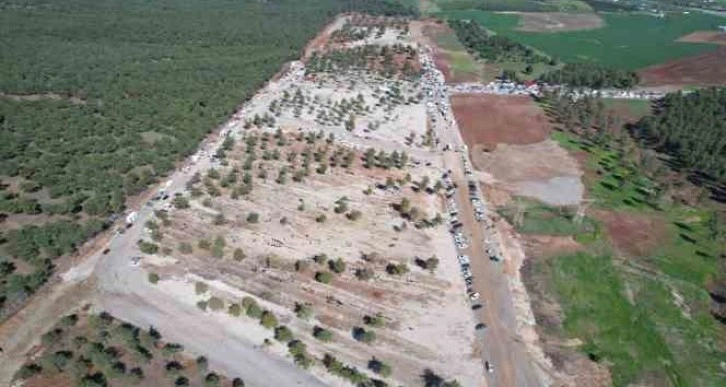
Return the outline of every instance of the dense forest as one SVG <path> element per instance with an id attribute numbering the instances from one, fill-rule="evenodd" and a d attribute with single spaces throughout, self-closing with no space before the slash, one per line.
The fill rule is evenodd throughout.
<path id="1" fill-rule="evenodd" d="M 645 139 L 655 149 L 674 156 L 684 169 L 705 174 L 721 185 L 726 184 L 726 88 L 710 88 L 687 94 L 679 93 L 669 94 L 657 104 L 655 114 L 644 118 L 635 125 L 636 135 Z"/>
<path id="2" fill-rule="evenodd" d="M 124 209 L 125 199 L 158 181 L 181 159 L 194 151 L 199 141 L 218 125 L 272 76 L 284 62 L 297 58 L 307 41 L 338 13 L 354 11 L 394 16 L 411 15 L 415 12 L 395 0 L 275 0 L 263 1 L 190 0 L 160 1 L 71 0 L 57 3 L 44 0 L 14 0 L 1 4 L 0 21 L 4 31 L 0 36 L 0 220 L 0 319 L 49 277 L 54 257 L 69 253 Z"/>
<path id="3" fill-rule="evenodd" d="M 579 62 L 577 63 L 567 63 L 562 68 L 548 72 L 539 77 L 541 81 L 551 84 L 566 85 L 572 87 L 584 87 L 596 89 L 607 88 L 630 88 L 636 85 L 639 81 L 639 77 L 635 72 L 624 70 L 608 68 L 598 64 L 590 62 Z"/>
<path id="4" fill-rule="evenodd" d="M 470 53 L 474 54 L 480 58 L 493 62 L 503 62 L 507 61 L 522 62 L 530 64 L 541 62 L 545 63 L 550 62 L 548 58 L 538 54 L 531 48 L 504 36 L 491 34 L 476 22 L 459 20 L 450 20 L 449 25 L 455 32 L 459 40 L 467 49 Z"/>

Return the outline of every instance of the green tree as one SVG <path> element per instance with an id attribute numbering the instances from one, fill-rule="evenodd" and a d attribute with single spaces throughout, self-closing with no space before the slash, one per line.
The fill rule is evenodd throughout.
<path id="1" fill-rule="evenodd" d="M 330 272 L 326 271 L 320 271 L 315 273 L 315 280 L 318 282 L 326 284 L 330 284 L 333 280 L 333 276 Z"/>
<path id="2" fill-rule="evenodd" d="M 329 342 L 333 340 L 333 333 L 329 330 L 323 328 L 319 326 L 315 326 L 313 329 L 313 336 L 317 339 L 323 342 Z"/>
<path id="3" fill-rule="evenodd" d="M 276 327 L 279 323 L 277 318 L 276 317 L 271 311 L 265 310 L 262 314 L 260 320 L 260 324 L 266 328 L 268 329 L 272 329 Z"/>
<path id="4" fill-rule="evenodd" d="M 291 330 L 285 326 L 282 326 L 282 325 L 275 328 L 275 339 L 281 342 L 286 343 L 293 339 L 293 335 Z"/>

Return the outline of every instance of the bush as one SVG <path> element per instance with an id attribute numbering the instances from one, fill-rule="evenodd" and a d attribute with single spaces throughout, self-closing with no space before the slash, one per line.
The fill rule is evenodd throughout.
<path id="1" fill-rule="evenodd" d="M 190 207 L 190 206 L 189 202 L 187 198 L 182 196 L 175 196 L 175 197 L 172 202 L 175 208 L 180 209 L 186 209 Z"/>
<path id="2" fill-rule="evenodd" d="M 224 307 L 224 302 L 222 299 L 213 296 L 208 300 L 208 304 L 209 308 L 213 311 L 219 311 L 223 309 Z"/>
<path id="3" fill-rule="evenodd" d="M 210 250 L 211 248 L 211 244 L 208 240 L 204 239 L 198 241 L 198 247 L 201 249 L 206 250 Z"/>
<path id="4" fill-rule="evenodd" d="M 208 359 L 204 356 L 199 356 L 198 358 L 197 356 L 196 362 L 198 369 L 202 372 L 206 372 L 206 371 L 208 368 Z"/>
<path id="5" fill-rule="evenodd" d="M 196 303 L 196 304 L 198 308 L 204 311 L 206 311 L 208 306 L 208 302 L 206 301 L 201 300 Z"/>
<path id="6" fill-rule="evenodd" d="M 236 261 L 240 261 L 246 258 L 246 254 L 244 252 L 241 248 L 236 248 L 233 253 L 233 259 Z"/>
<path id="7" fill-rule="evenodd" d="M 16 377 L 20 379 L 27 379 L 32 377 L 42 372 L 42 368 L 38 365 L 34 363 L 24 365 L 20 368 L 16 374 Z"/>
<path id="8" fill-rule="evenodd" d="M 333 333 L 330 331 L 321 327 L 317 326 L 316 325 L 313 329 L 313 336 L 317 339 L 323 342 L 328 342 L 332 341 L 333 337 Z"/>
<path id="9" fill-rule="evenodd" d="M 254 224 L 259 222 L 259 214 L 255 212 L 250 212 L 252 213 L 249 213 L 246 219 L 246 220 L 248 223 L 252 223 Z"/>
<path id="10" fill-rule="evenodd" d="M 228 312 L 229 314 L 235 317 L 239 317 L 240 316 L 242 312 L 242 307 L 238 304 L 234 303 L 229 305 Z"/>
<path id="11" fill-rule="evenodd" d="M 375 332 L 371 330 L 367 330 L 361 327 L 354 327 L 352 331 L 352 335 L 355 340 L 368 344 L 372 344 L 375 340 L 376 336 Z"/>
<path id="12" fill-rule="evenodd" d="M 313 261 L 320 265 L 324 265 L 323 266 L 328 262 L 328 256 L 325 254 L 318 254 L 312 257 Z"/>
<path id="13" fill-rule="evenodd" d="M 155 273 L 152 272 L 148 274 L 148 281 L 153 284 L 157 284 L 160 279 L 159 275 Z"/>
<path id="14" fill-rule="evenodd" d="M 293 335 L 291 330 L 285 326 L 279 326 L 275 328 L 275 330 L 274 335 L 275 339 L 281 342 L 286 343 L 293 339 Z"/>
<path id="15" fill-rule="evenodd" d="M 328 284 L 332 283 L 333 277 L 332 273 L 331 273 L 327 271 L 320 271 L 315 273 L 315 280 L 321 283 Z"/>
<path id="16" fill-rule="evenodd" d="M 368 363 L 368 368 L 375 373 L 384 377 L 388 377 L 392 374 L 392 369 L 390 365 L 373 357 Z"/>
<path id="17" fill-rule="evenodd" d="M 181 242 L 178 249 L 180 253 L 185 254 L 190 254 L 193 252 L 193 248 L 190 243 L 185 242 Z"/>
<path id="18" fill-rule="evenodd" d="M 304 320 L 307 320 L 313 317 L 314 312 L 312 306 L 308 304 L 295 303 L 295 308 L 294 310 L 297 317 Z"/>
<path id="19" fill-rule="evenodd" d="M 253 304 L 249 305 L 246 309 L 246 314 L 248 317 L 255 318 L 261 318 L 263 314 L 263 311 L 256 302 Z"/>
<path id="20" fill-rule="evenodd" d="M 430 270 L 432 273 L 438 267 L 439 261 L 437 257 L 435 256 L 431 256 L 430 258 L 426 259 L 417 258 L 415 262 L 418 266 L 425 270 Z"/>
<path id="21" fill-rule="evenodd" d="M 360 269 L 356 269 L 355 275 L 357 279 L 364 281 L 367 281 L 371 279 L 375 276 L 375 274 L 373 270 L 369 268 L 358 268 Z"/>
<path id="22" fill-rule="evenodd" d="M 352 221 L 356 221 L 361 218 L 362 214 L 362 212 L 357 210 L 353 210 L 346 215 L 347 218 Z"/>
<path id="23" fill-rule="evenodd" d="M 213 373 L 210 373 L 206 375 L 204 379 L 204 383 L 205 387 L 216 387 L 220 385 L 220 378 L 217 374 Z"/>
<path id="24" fill-rule="evenodd" d="M 404 263 L 398 264 L 393 263 L 389 263 L 386 267 L 386 271 L 388 274 L 395 275 L 401 275 L 405 274 L 409 272 L 408 266 Z"/>
<path id="25" fill-rule="evenodd" d="M 346 265 L 342 258 L 339 258 L 333 261 L 329 261 L 329 269 L 338 274 L 340 274 L 344 272 L 346 268 Z"/>
<path id="26" fill-rule="evenodd" d="M 195 284 L 195 292 L 198 296 L 199 295 L 206 293 L 208 290 L 208 286 L 206 283 L 199 281 L 198 280 Z"/>
<path id="27" fill-rule="evenodd" d="M 153 243 L 144 241 L 140 241 L 138 245 L 141 252 L 145 254 L 155 254 L 159 251 L 159 246 Z"/>
<path id="28" fill-rule="evenodd" d="M 327 219 L 326 215 L 324 214 L 319 214 L 315 219 L 316 222 L 320 223 L 324 223 Z"/>
<path id="29" fill-rule="evenodd" d="M 382 314 L 378 313 L 374 316 L 368 315 L 364 316 L 363 320 L 366 325 L 378 328 L 383 327 L 385 324 L 385 318 Z"/>
<path id="30" fill-rule="evenodd" d="M 272 329 L 278 326 L 279 323 L 277 318 L 276 317 L 271 311 L 265 310 L 262 314 L 260 320 L 260 324 L 263 326 L 268 329 Z"/>
<path id="31" fill-rule="evenodd" d="M 244 381 L 240 378 L 234 378 L 232 381 L 232 387 L 245 387 L 245 385 Z"/>

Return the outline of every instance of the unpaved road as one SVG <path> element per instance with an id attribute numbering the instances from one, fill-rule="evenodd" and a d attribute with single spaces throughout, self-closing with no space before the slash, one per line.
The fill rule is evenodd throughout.
<path id="1" fill-rule="evenodd" d="M 444 152 L 445 167 L 452 170 L 452 179 L 458 186 L 456 198 L 460 221 L 464 224 L 464 232 L 470 239 L 469 247 L 461 252 L 470 256 L 474 289 L 481 294 L 479 302 L 483 307 L 476 312 L 479 321 L 487 325 L 487 329 L 479 333 L 482 341 L 482 361 L 488 361 L 494 367 L 494 372 L 488 374 L 487 385 L 492 386 L 535 387 L 547 385 L 545 373 L 537 364 L 517 334 L 517 315 L 514 307 L 512 291 L 508 283 L 510 279 L 504 272 L 502 263 L 492 262 L 485 253 L 484 246 L 485 231 L 481 223 L 475 220 L 473 207 L 468 197 L 467 182 L 462 162 L 462 154 L 471 165 L 467 152 Z M 461 149 L 465 144 L 450 108 L 447 113 L 439 117 L 432 126 L 436 132 L 441 144 L 449 144 L 453 150 Z M 433 92 L 428 100 L 438 105 L 450 98 L 444 85 L 433 86 Z"/>

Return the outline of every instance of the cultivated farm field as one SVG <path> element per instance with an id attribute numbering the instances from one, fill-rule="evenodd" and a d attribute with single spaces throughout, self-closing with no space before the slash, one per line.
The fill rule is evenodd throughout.
<path id="1" fill-rule="evenodd" d="M 631 70 L 642 68 L 682 57 L 690 56 L 717 49 L 718 45 L 710 44 L 677 42 L 680 37 L 700 30 L 715 30 L 716 26 L 723 23 L 723 19 L 716 16 L 699 14 L 681 15 L 669 15 L 664 18 L 641 14 L 601 14 L 605 27 L 593 30 L 552 33 L 537 33 L 518 31 L 522 15 L 508 14 L 471 10 L 440 13 L 442 18 L 475 20 L 491 31 L 510 37 L 519 42 L 530 46 L 560 60 L 567 62 L 590 60 L 604 65 Z"/>

